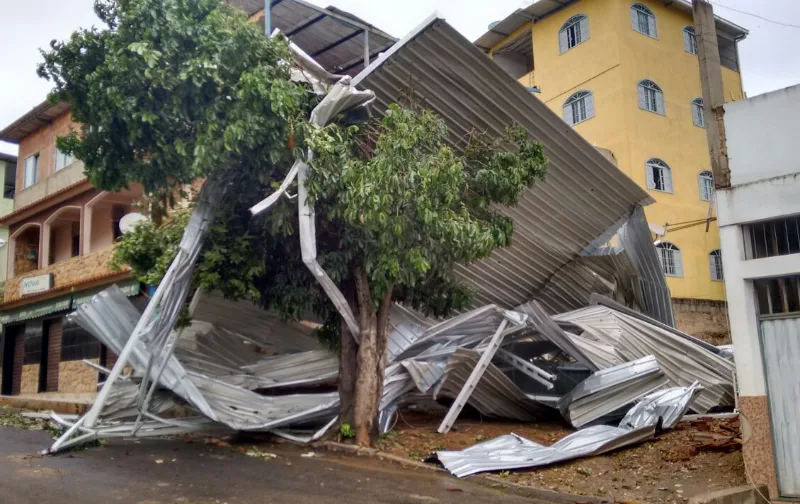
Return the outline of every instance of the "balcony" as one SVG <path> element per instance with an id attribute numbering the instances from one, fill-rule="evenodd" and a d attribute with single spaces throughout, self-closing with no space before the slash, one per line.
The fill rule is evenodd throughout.
<path id="1" fill-rule="evenodd" d="M 44 199 L 53 194 L 86 178 L 84 171 L 84 166 L 82 162 L 76 160 L 68 166 L 50 175 L 46 175 L 44 179 L 31 186 L 16 193 L 14 200 L 14 204 L 17 209 L 22 208 Z"/>
<path id="2" fill-rule="evenodd" d="M 52 274 L 53 278 L 52 284 L 48 291 L 68 287 L 91 280 L 113 275 L 120 272 L 116 272 L 109 267 L 109 263 L 114 247 L 113 245 L 79 256 L 73 257 L 46 267 L 26 272 L 8 280 L 6 284 L 5 302 L 13 301 L 22 297 L 22 284 L 23 280 L 48 274 Z"/>

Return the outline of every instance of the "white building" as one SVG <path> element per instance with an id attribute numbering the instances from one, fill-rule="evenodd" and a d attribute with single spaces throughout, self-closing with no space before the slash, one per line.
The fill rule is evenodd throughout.
<path id="1" fill-rule="evenodd" d="M 800 85 L 725 105 L 725 124 L 732 185 L 717 192 L 718 214 L 730 325 L 736 363 L 746 468 L 755 482 L 769 485 L 772 498 L 800 498 L 800 351 L 800 154 Z M 712 264 L 718 259 L 710 257 Z"/>

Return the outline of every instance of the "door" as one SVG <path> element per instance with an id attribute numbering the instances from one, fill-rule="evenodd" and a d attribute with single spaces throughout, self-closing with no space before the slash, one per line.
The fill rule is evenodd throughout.
<path id="1" fill-rule="evenodd" d="M 15 335 L 16 332 L 14 327 L 6 327 L 3 336 L 2 359 L 2 380 L 0 393 L 3 395 L 12 395 L 13 368 L 14 359 Z"/>
<path id="2" fill-rule="evenodd" d="M 800 424 L 800 374 L 796 371 L 800 363 L 800 317 L 789 317 L 765 319 L 761 321 L 761 340 L 765 373 L 767 381 L 770 412 L 779 493 L 781 497 L 792 498 L 800 498 Z"/>

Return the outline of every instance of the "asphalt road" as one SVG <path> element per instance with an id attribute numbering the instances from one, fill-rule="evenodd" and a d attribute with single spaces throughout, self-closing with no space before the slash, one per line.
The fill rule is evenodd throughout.
<path id="1" fill-rule="evenodd" d="M 463 504 L 499 502 L 508 503 L 532 503 L 536 501 L 422 469 L 407 469 L 394 464 L 373 459 L 320 452 L 309 458 L 300 456 L 308 450 L 285 444 L 259 444 L 258 451 L 276 454 L 277 458 L 267 459 L 247 456 L 233 447 L 216 446 L 199 440 L 189 443 L 182 440 L 117 440 L 103 446 L 52 456 L 40 456 L 35 453 L 52 443 L 45 432 L 0 427 L 0 504 L 41 504 L 73 502 L 84 504 L 128 503 L 135 504 L 201 504 L 326 503 L 334 504 L 383 503 L 422 503 Z"/>

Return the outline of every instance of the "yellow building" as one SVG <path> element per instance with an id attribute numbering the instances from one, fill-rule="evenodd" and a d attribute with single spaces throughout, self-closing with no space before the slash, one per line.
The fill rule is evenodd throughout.
<path id="1" fill-rule="evenodd" d="M 541 0 L 493 25 L 476 43 L 553 110 L 565 118 L 565 127 L 573 127 L 596 146 L 610 150 L 620 169 L 642 186 L 647 188 L 657 203 L 645 209 L 653 230 L 667 229 L 657 242 L 673 298 L 713 306 L 725 300 L 718 229 L 714 220 L 705 231 L 713 193 L 702 103 L 702 93 L 691 5 L 681 0 L 664 1 L 596 0 L 561 1 Z M 748 32 L 720 18 L 716 20 L 726 100 L 736 100 L 743 97 L 736 45 Z"/>

